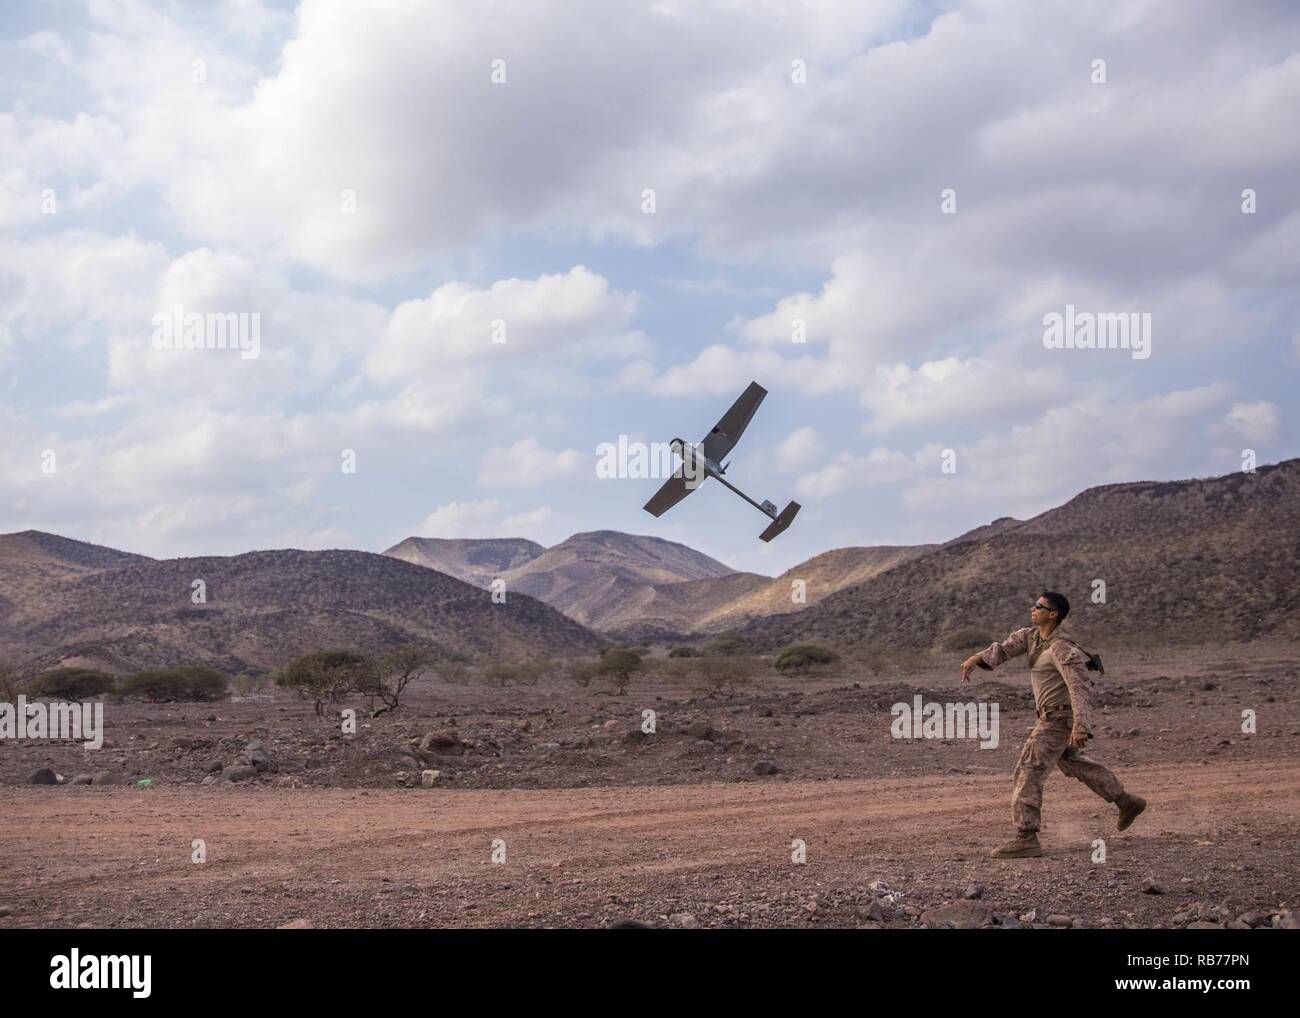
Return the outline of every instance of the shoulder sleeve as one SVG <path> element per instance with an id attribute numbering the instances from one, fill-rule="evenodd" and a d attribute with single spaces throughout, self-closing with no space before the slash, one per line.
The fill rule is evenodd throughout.
<path id="1" fill-rule="evenodd" d="M 1051 647 L 1057 665 L 1070 693 L 1073 712 L 1073 731 L 1092 735 L 1095 716 L 1095 696 L 1092 681 L 1087 669 L 1087 655 L 1075 644 L 1059 639 Z"/>
<path id="2" fill-rule="evenodd" d="M 993 643 L 978 655 L 980 666 L 986 669 L 991 669 L 1011 658 L 1018 656 L 1027 652 L 1029 636 L 1033 631 L 1033 627 L 1025 627 L 1012 632 L 1005 641 Z"/>

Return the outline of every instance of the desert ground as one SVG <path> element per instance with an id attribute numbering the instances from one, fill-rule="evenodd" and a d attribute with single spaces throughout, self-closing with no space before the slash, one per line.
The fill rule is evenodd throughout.
<path id="1" fill-rule="evenodd" d="M 105 704 L 106 743 L 97 751 L 46 741 L 0 741 L 0 925 L 26 927 L 607 926 L 627 919 L 661 927 L 1064 927 L 1293 927 L 1300 870 L 1300 646 L 1261 643 L 1111 654 L 1098 688 L 1105 710 L 1093 753 L 1151 805 L 1128 832 L 1114 831 L 1115 810 L 1059 771 L 1046 784 L 1042 859 L 994 860 L 987 851 L 1010 837 L 1010 774 L 1034 714 L 1026 675 L 1013 662 L 968 687 L 946 663 L 876 673 L 847 666 L 813 676 L 761 678 L 729 694 L 679 687 L 649 672 L 622 694 L 558 681 L 502 688 L 424 682 L 392 713 L 370 719 L 360 698 L 356 734 L 341 734 L 338 719 L 277 691 L 210 704 Z M 920 694 L 926 701 L 999 703 L 1000 744 L 983 750 L 975 740 L 894 739 L 890 707 Z M 94 785 L 29 785 L 39 768 L 97 775 Z M 239 781 L 227 777 L 252 742 L 259 765 Z M 1241 732 L 1245 709 L 1256 712 L 1257 732 Z M 654 710 L 655 732 L 642 732 L 645 710 Z M 432 787 L 422 787 L 421 773 L 437 770 Z"/>

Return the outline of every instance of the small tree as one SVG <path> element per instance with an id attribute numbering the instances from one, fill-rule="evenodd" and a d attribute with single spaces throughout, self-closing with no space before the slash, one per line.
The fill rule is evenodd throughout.
<path id="1" fill-rule="evenodd" d="M 838 660 L 838 655 L 825 645 L 812 643 L 793 643 L 784 648 L 777 656 L 773 665 L 780 672 L 805 672 L 816 666 L 829 665 Z"/>
<path id="2" fill-rule="evenodd" d="M 589 660 L 577 659 L 569 664 L 566 670 L 569 679 L 582 688 L 588 688 L 599 673 L 600 663 Z"/>
<path id="3" fill-rule="evenodd" d="M 495 660 L 487 663 L 482 669 L 479 674 L 480 681 L 487 686 L 495 688 L 504 688 L 512 683 L 521 684 L 522 669 L 517 665 L 509 662 Z"/>
<path id="4" fill-rule="evenodd" d="M 433 654 L 426 649 L 419 647 L 404 647 L 391 652 L 379 661 L 374 668 L 359 670 L 357 691 L 369 696 L 372 716 L 399 709 L 401 696 L 409 685 L 426 674 L 433 664 Z M 376 711 L 373 703 L 377 696 L 385 705 Z"/>
<path id="5" fill-rule="evenodd" d="M 614 683 L 618 695 L 625 695 L 635 673 L 644 667 L 641 657 L 631 648 L 611 648 L 602 654 L 598 670 L 599 674 L 608 678 Z"/>
<path id="6" fill-rule="evenodd" d="M 59 699 L 77 701 L 104 695 L 112 691 L 115 685 L 114 677 L 106 673 L 90 669 L 80 668 L 60 668 L 39 675 L 33 683 L 33 690 L 36 695 Z"/>
<path id="7" fill-rule="evenodd" d="M 741 687 L 752 684 L 752 673 L 756 665 L 754 658 L 739 656 L 725 656 L 723 657 L 706 657 L 690 665 L 694 687 L 712 695 L 720 694 L 726 692 L 728 696 L 734 695 Z"/>
<path id="8" fill-rule="evenodd" d="M 675 647 L 668 652 L 668 657 L 677 659 L 684 658 L 697 658 L 701 656 L 701 652 L 694 647 L 687 645 Z"/>
<path id="9" fill-rule="evenodd" d="M 275 677 L 276 686 L 293 690 L 303 699 L 314 699 L 316 714 L 323 716 L 325 703 L 337 703 L 345 696 L 359 688 L 373 688 L 373 664 L 366 656 L 351 651 L 341 650 L 330 650 L 308 654 L 296 659 Z"/>

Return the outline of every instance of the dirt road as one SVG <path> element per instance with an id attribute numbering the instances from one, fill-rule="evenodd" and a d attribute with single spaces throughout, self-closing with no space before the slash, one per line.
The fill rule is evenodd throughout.
<path id="1" fill-rule="evenodd" d="M 1048 780 L 1041 860 L 991 860 L 986 851 L 1009 835 L 1009 775 L 542 790 L 197 788 L 4 788 L 0 793 L 0 904 L 12 911 L 0 924 L 27 926 L 275 926 L 302 919 L 316 926 L 601 926 L 626 917 L 666 926 L 917 925 L 920 911 L 963 898 L 971 885 L 983 885 L 978 904 L 998 916 L 1063 914 L 1083 925 L 1173 925 L 1175 913 L 1227 920 L 1245 912 L 1293 908 L 1300 863 L 1300 761 L 1279 758 L 1228 763 L 1142 766 L 1125 769 L 1126 784 L 1151 800 L 1150 810 L 1125 834 L 1114 831 L 1114 810 L 1060 773 Z M 806 844 L 806 864 L 791 862 L 796 838 Z M 1093 862 L 1095 838 L 1105 838 L 1106 861 Z M 195 838 L 204 841 L 206 862 L 193 862 Z M 1163 893 L 1143 891 L 1152 878 Z"/>

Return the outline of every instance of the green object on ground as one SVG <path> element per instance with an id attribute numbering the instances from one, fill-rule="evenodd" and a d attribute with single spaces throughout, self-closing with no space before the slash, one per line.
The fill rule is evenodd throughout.
<path id="1" fill-rule="evenodd" d="M 137 787 L 149 787 L 153 785 L 153 780 L 148 778 L 144 778 L 137 781 Z"/>

